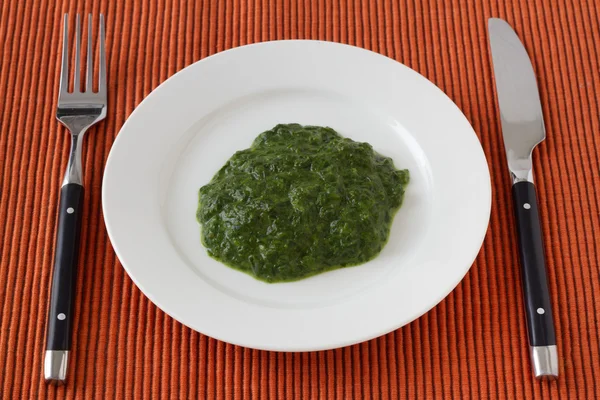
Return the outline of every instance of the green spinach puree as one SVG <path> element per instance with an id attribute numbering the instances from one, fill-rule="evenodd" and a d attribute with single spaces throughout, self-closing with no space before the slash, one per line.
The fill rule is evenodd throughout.
<path id="1" fill-rule="evenodd" d="M 280 282 L 297 280 L 334 269 L 361 264 L 374 258 L 386 243 L 394 214 L 400 207 L 409 177 L 409 170 L 396 170 L 391 159 L 376 153 L 368 143 L 360 143 L 341 136 L 331 128 L 293 124 L 281 124 L 259 135 L 250 148 L 235 153 L 217 173 L 209 183 L 200 189 L 197 219 L 201 225 L 201 239 L 210 256 L 231 267 L 247 273 L 264 282 Z"/>

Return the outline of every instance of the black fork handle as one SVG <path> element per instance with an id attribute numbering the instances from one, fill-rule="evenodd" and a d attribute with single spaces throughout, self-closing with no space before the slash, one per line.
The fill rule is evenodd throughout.
<path id="1" fill-rule="evenodd" d="M 80 237 L 81 223 L 83 212 L 83 199 L 84 187 L 75 183 L 66 183 L 61 189 L 53 273 L 47 329 L 47 341 L 46 350 L 57 350 L 70 351 L 71 343 L 76 277 Z"/>

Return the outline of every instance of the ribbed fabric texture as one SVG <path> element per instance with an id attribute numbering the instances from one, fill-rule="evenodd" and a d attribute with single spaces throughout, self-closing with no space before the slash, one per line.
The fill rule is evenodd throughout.
<path id="1" fill-rule="evenodd" d="M 600 160 L 600 3 L 593 0 L 448 1 L 424 0 L 375 1 L 205 0 L 86 1 L 7 0 L 0 3 L 0 233 L 0 399 L 86 398 L 331 399 L 600 399 L 599 319 L 600 315 Z M 180 69 L 207 56 L 229 48 L 262 40 L 309 38 L 347 43 L 370 49 L 400 61 L 432 80 L 463 110 L 481 140 L 492 174 L 493 202 L 490 228 L 479 257 L 461 284 L 437 307 L 411 324 L 376 340 L 337 350 L 302 354 L 269 353 L 228 345 L 189 330 L 157 309 L 135 286 L 121 267 L 109 242 L 101 213 L 101 184 L 104 164 L 114 139 L 127 117 L 149 92 Z M 508 175 L 495 99 L 487 39 L 487 18 L 494 16 L 508 20 L 525 43 L 538 77 L 548 138 L 535 152 L 535 165 L 562 374 L 557 382 L 535 382 L 530 367 Z M 68 386 L 58 388 L 45 386 L 42 373 L 46 316 L 51 274 L 59 188 L 68 155 L 69 137 L 54 118 L 59 82 L 62 14 L 69 11 L 73 25 L 75 12 L 106 15 L 109 82 L 108 118 L 89 132 L 84 145 L 85 214 L 77 289 L 74 343 Z"/>

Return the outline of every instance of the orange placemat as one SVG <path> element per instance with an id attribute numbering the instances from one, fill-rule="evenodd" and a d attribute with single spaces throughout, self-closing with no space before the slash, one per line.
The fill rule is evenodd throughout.
<path id="1" fill-rule="evenodd" d="M 271 0 L 237 1 L 93 1 L 7 0 L 0 3 L 0 161 L 1 178 L 0 229 L 0 398 L 146 398 L 275 399 L 344 398 L 361 399 L 431 398 L 600 399 L 599 319 L 600 315 L 600 222 L 599 179 L 600 4 L 593 0 L 450 1 L 410 0 L 370 2 Z M 104 164 L 113 141 L 127 116 L 154 87 L 188 64 L 225 49 L 261 40 L 308 38 L 349 43 L 387 55 L 422 73 L 445 91 L 465 113 L 481 139 L 491 170 L 494 195 L 490 229 L 481 252 L 467 277 L 440 305 L 410 325 L 370 342 L 326 352 L 298 354 L 269 353 L 232 346 L 191 331 L 164 314 L 139 292 L 121 267 L 109 243 L 102 219 L 100 191 Z M 74 347 L 68 385 L 62 388 L 46 387 L 42 377 L 42 359 L 59 186 L 68 154 L 68 136 L 54 118 L 60 65 L 61 20 L 63 12 L 106 14 L 109 60 L 109 111 L 106 121 L 91 130 L 84 147 L 86 222 L 83 229 L 82 252 L 77 287 Z M 535 163 L 561 365 L 561 379 L 551 383 L 534 381 L 530 369 L 508 177 L 496 110 L 485 23 L 491 15 L 509 20 L 524 41 L 537 71 L 549 139 L 536 152 Z"/>

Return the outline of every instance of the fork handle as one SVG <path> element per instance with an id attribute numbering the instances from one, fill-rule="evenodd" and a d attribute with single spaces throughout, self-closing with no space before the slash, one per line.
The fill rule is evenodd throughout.
<path id="1" fill-rule="evenodd" d="M 73 320 L 77 262 L 78 258 L 81 224 L 83 212 L 83 200 L 84 188 L 78 183 L 68 183 L 63 185 L 61 189 L 53 274 L 49 310 L 48 314 L 46 356 L 47 360 L 49 354 L 59 354 L 59 352 L 68 352 L 71 347 L 72 324 Z M 47 370 L 45 374 L 47 380 L 60 379 L 51 375 L 66 375 L 66 365 L 61 367 L 63 372 Z"/>

